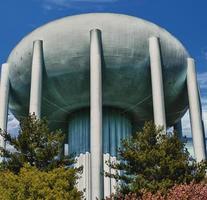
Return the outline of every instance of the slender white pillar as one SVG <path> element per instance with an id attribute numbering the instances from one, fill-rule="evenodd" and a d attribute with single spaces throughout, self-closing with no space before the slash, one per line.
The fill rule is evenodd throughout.
<path id="1" fill-rule="evenodd" d="M 206 160 L 206 152 L 205 141 L 205 137 L 203 129 L 202 118 L 201 106 L 199 92 L 198 87 L 196 74 L 195 63 L 194 59 L 188 57 L 187 62 L 187 84 L 188 92 L 189 106 L 191 125 L 191 129 L 193 138 L 194 150 L 196 159 L 199 163 L 202 160 Z"/>
<path id="2" fill-rule="evenodd" d="M 163 86 L 162 67 L 160 51 L 160 47 L 159 40 L 157 37 L 150 37 L 149 40 L 149 46 L 150 60 L 151 72 L 152 90 L 153 102 L 154 122 L 157 126 L 163 126 L 164 128 L 164 132 L 166 129 L 166 118 L 165 111 L 164 92 Z"/>
<path id="3" fill-rule="evenodd" d="M 76 162 L 74 166 L 75 168 L 79 168 L 80 166 L 80 161 L 79 156 L 76 156 L 75 158 Z M 80 179 L 81 179 L 80 177 L 76 183 L 76 187 L 78 188 L 79 191 L 80 189 Z"/>
<path id="4" fill-rule="evenodd" d="M 90 107 L 90 127 L 91 135 L 90 139 L 91 143 L 90 142 L 91 158 L 91 194 L 92 200 L 98 199 L 102 199 L 103 195 L 103 177 L 101 173 L 103 172 L 102 146 L 102 53 L 101 30 L 94 29 L 90 31 L 91 40 L 90 49 Z"/>
<path id="5" fill-rule="evenodd" d="M 90 185 L 91 181 L 91 169 L 90 165 L 91 167 L 90 162 L 90 153 L 88 152 L 86 152 L 85 157 L 86 155 L 85 164 L 85 182 L 86 196 L 85 194 L 86 200 L 91 200 L 91 183 Z"/>
<path id="6" fill-rule="evenodd" d="M 86 180 L 85 182 L 86 176 L 86 165 L 85 167 L 86 154 L 82 154 L 82 164 L 83 168 L 82 179 L 82 190 L 85 191 L 86 189 Z"/>
<path id="7" fill-rule="evenodd" d="M 111 194 L 115 194 L 116 192 L 117 184 L 118 184 L 116 180 L 117 179 L 111 178 Z M 112 163 L 116 163 L 117 161 L 116 157 L 115 156 L 111 156 L 110 159 Z M 112 168 L 111 169 L 111 174 L 117 175 L 116 174 L 116 170 Z"/>
<path id="8" fill-rule="evenodd" d="M 41 108 L 42 90 L 43 68 L 44 64 L 43 51 L 43 41 L 39 40 L 35 40 L 33 44 L 33 56 L 31 74 L 31 83 L 30 96 L 30 100 L 29 113 L 33 114 L 34 112 L 38 119 L 39 118 L 41 117 Z"/>
<path id="9" fill-rule="evenodd" d="M 69 156 L 69 151 L 68 144 L 64 144 L 64 156 Z"/>
<path id="10" fill-rule="evenodd" d="M 182 139 L 182 124 L 181 120 L 177 122 L 174 126 L 174 132 L 175 130 L 178 135 L 179 139 Z"/>
<path id="11" fill-rule="evenodd" d="M 111 182 L 110 177 L 108 177 L 104 176 L 104 198 L 109 197 L 110 197 L 111 193 Z M 107 153 L 103 155 L 103 159 L 104 163 L 103 166 L 104 164 L 104 172 L 111 173 L 110 167 L 106 164 L 106 162 L 110 162 L 110 155 Z"/>
<path id="12" fill-rule="evenodd" d="M 84 170 L 83 168 L 83 173 L 81 175 L 81 179 L 80 177 L 78 181 L 79 183 L 78 189 L 81 191 L 83 191 L 85 186 L 84 181 Z M 78 158 L 78 167 L 82 167 L 81 166 L 84 168 L 85 167 L 84 164 L 84 155 L 81 153 Z"/>
<path id="13" fill-rule="evenodd" d="M 0 94 L 0 128 L 3 130 L 1 131 L 6 131 L 7 129 L 8 110 L 9 94 L 10 87 L 9 74 L 9 65 L 10 64 L 6 63 L 2 65 L 1 72 L 1 77 Z M 5 142 L 2 136 L 0 136 L 0 146 L 4 148 L 5 148 Z"/>

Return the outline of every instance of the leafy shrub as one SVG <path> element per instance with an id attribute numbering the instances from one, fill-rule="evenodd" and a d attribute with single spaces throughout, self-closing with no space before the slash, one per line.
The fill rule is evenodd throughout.
<path id="1" fill-rule="evenodd" d="M 66 169 L 62 167 L 54 169 L 48 172 L 38 170 L 36 167 L 32 167 L 28 165 L 21 168 L 18 174 L 16 174 L 10 171 L 4 171 L 0 172 L 0 200 L 35 200 L 39 199 L 44 200 L 63 200 L 61 199 L 70 200 L 80 200 L 83 194 L 77 190 L 75 186 L 76 182 L 77 182 L 78 176 L 75 171 L 75 169 Z"/>

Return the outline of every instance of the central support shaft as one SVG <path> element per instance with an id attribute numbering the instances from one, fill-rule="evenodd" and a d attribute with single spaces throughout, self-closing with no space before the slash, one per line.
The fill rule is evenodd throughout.
<path id="1" fill-rule="evenodd" d="M 90 142 L 91 158 L 91 199 L 95 200 L 97 198 L 102 200 L 103 193 L 102 195 L 103 189 L 103 177 L 101 173 L 103 172 L 102 149 L 102 48 L 101 35 L 101 31 L 96 29 L 92 29 L 90 33 L 91 38 L 90 51 L 90 108 L 90 125 L 91 135 L 90 139 L 91 143 Z"/>

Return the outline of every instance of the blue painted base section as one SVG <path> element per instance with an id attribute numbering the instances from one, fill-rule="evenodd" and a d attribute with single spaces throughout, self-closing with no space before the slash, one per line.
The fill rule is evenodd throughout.
<path id="1" fill-rule="evenodd" d="M 104 108 L 103 111 L 103 153 L 108 153 L 112 156 L 117 156 L 117 149 L 121 147 L 121 140 L 130 137 L 132 133 L 132 126 L 131 121 L 128 115 L 122 111 L 118 109 L 110 108 Z M 74 113 L 70 116 L 68 131 L 68 135 L 69 153 L 73 153 L 76 157 L 81 153 L 90 152 L 90 117 L 89 110 L 81 110 Z"/>
<path id="2" fill-rule="evenodd" d="M 89 152 L 90 146 L 90 118 L 88 110 L 82 110 L 84 111 L 79 111 L 72 114 L 69 121 L 68 136 L 69 141 L 68 142 L 69 150 L 69 154 L 75 154 L 75 156 L 77 156 L 82 153 Z"/>

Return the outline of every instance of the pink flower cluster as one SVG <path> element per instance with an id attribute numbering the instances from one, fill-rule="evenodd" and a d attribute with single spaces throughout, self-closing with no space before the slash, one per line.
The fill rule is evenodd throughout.
<path id="1" fill-rule="evenodd" d="M 159 192 L 155 193 L 157 194 L 153 194 L 150 192 L 143 192 L 141 196 L 137 196 L 136 194 L 132 194 L 124 195 L 120 194 L 116 196 L 112 195 L 111 197 L 106 199 L 107 200 L 207 200 L 207 184 L 203 183 L 193 183 L 193 182 L 189 184 L 184 184 L 176 185 L 170 189 L 166 195 L 163 195 Z"/>
<path id="2" fill-rule="evenodd" d="M 197 183 L 191 183 L 189 184 L 177 185 L 172 188 L 167 195 L 167 200 L 207 200 L 207 184 L 201 183 L 195 184 Z"/>

